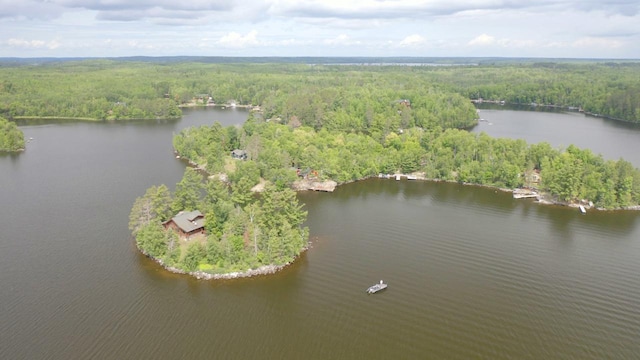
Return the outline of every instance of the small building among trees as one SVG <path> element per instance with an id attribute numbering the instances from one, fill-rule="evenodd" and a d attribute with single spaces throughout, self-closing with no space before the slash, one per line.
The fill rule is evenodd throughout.
<path id="1" fill-rule="evenodd" d="M 396 100 L 396 103 L 404 106 L 408 108 L 411 108 L 411 104 L 410 100 L 406 99 L 399 99 L 401 100 Z"/>
<path id="2" fill-rule="evenodd" d="M 198 234 L 205 234 L 204 223 L 204 215 L 200 211 L 196 210 L 195 211 L 187 212 L 182 211 L 172 218 L 163 223 L 164 229 L 172 229 L 178 233 L 181 238 L 189 239 L 191 237 Z"/>
<path id="3" fill-rule="evenodd" d="M 248 156 L 247 155 L 246 151 L 238 149 L 236 149 L 231 152 L 231 155 L 233 159 L 246 160 Z"/>

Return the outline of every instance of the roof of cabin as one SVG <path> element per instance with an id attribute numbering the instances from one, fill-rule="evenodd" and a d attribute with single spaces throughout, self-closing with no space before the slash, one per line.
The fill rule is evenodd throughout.
<path id="1" fill-rule="evenodd" d="M 183 232 L 187 233 L 198 229 L 204 227 L 204 216 L 200 211 L 196 210 L 189 212 L 181 212 L 171 219 Z"/>

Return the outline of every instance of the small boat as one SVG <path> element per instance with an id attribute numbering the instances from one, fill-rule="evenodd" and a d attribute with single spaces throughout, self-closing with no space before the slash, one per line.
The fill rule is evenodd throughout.
<path id="1" fill-rule="evenodd" d="M 401 180 L 401 176 L 400 175 L 396 175 L 395 178 L 396 182 L 397 181 Z"/>
<path id="2" fill-rule="evenodd" d="M 579 205 L 579 209 L 582 214 L 586 214 L 586 210 L 584 206 L 583 205 Z"/>
<path id="3" fill-rule="evenodd" d="M 417 176 L 413 175 L 407 175 L 407 180 L 417 180 Z"/>
<path id="4" fill-rule="evenodd" d="M 372 294 L 385 289 L 387 288 L 387 284 L 383 283 L 383 280 L 380 280 L 380 283 L 371 286 L 366 290 L 368 294 Z"/>

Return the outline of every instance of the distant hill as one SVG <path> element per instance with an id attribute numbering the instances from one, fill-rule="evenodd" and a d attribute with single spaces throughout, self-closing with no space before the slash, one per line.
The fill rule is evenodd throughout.
<path id="1" fill-rule="evenodd" d="M 282 63 L 340 65 L 369 65 L 373 66 L 386 65 L 412 66 L 431 65 L 435 66 L 458 65 L 490 65 L 524 63 L 569 63 L 610 62 L 614 63 L 629 62 L 639 62 L 640 59 L 594 59 L 560 58 L 519 58 L 497 57 L 234 57 L 212 56 L 130 56 L 128 57 L 111 57 L 103 58 L 81 57 L 68 57 L 60 58 L 48 57 L 32 58 L 0 57 L 0 66 L 41 65 L 45 64 L 87 60 L 104 60 L 157 63 L 175 63 L 186 62 L 209 63 Z"/>

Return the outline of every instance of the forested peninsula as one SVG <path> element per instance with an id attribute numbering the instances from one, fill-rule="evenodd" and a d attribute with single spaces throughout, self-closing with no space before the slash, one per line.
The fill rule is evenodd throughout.
<path id="1" fill-rule="evenodd" d="M 224 127 L 219 124 L 186 129 L 175 135 L 172 143 L 178 156 L 188 160 L 197 170 L 188 168 L 173 194 L 166 185 L 154 186 L 134 202 L 129 224 L 139 249 L 168 269 L 207 278 L 237 277 L 274 272 L 294 260 L 308 245 L 309 232 L 303 225 L 307 215 L 291 187 L 302 181 L 334 181 L 341 184 L 386 174 L 410 174 L 420 178 L 509 189 L 532 188 L 553 203 L 588 204 L 601 209 L 633 209 L 640 205 L 640 171 L 622 159 L 614 161 L 572 145 L 560 150 L 547 143 L 529 144 L 522 140 L 498 139 L 464 130 L 478 123 L 474 102 L 484 101 L 565 108 L 629 122 L 640 122 L 640 64 L 632 62 L 602 63 L 541 62 L 465 64 L 461 66 L 379 66 L 278 63 L 260 64 L 214 64 L 202 62 L 150 62 L 90 60 L 86 61 L 0 67 L 0 113 L 11 119 L 53 117 L 114 121 L 134 119 L 166 119 L 180 116 L 180 107 L 235 104 L 253 108 L 249 120 L 240 127 Z"/>
<path id="2" fill-rule="evenodd" d="M 427 128 L 415 127 L 390 132 L 382 138 L 359 132 L 321 129 L 302 124 L 298 118 L 282 119 L 265 119 L 257 112 L 241 127 L 214 125 L 185 129 L 174 137 L 173 144 L 178 156 L 187 159 L 195 168 L 210 175 L 202 186 L 196 170 L 188 168 L 184 179 L 178 184 L 173 199 L 165 186 L 151 188 L 144 197 L 137 200 L 132 213 L 132 225 L 138 246 L 142 251 L 175 271 L 185 271 L 199 277 L 220 278 L 270 273 L 289 263 L 307 246 L 308 230 L 302 227 L 306 214 L 299 205 L 291 188 L 300 181 L 333 181 L 344 183 L 394 173 L 413 174 L 420 178 L 511 189 L 524 187 L 544 193 L 546 199 L 555 203 L 590 203 L 601 209 L 635 208 L 640 200 L 640 171 L 624 160 L 612 161 L 573 146 L 563 149 L 552 148 L 548 143 L 528 144 L 524 140 L 498 139 L 453 128 L 443 128 L 435 124 Z M 163 231 L 162 225 L 175 212 L 205 208 L 206 234 L 197 241 L 180 241 L 173 231 Z M 151 220 L 136 231 L 140 219 Z M 260 194 L 253 194 L 266 183 L 268 189 Z M 274 207 L 273 195 L 284 201 Z M 206 189 L 204 199 L 197 196 L 202 187 Z M 165 210 L 167 205 L 172 204 L 171 211 Z M 274 215 L 279 221 L 268 220 Z"/>
<path id="3" fill-rule="evenodd" d="M 7 120 L 0 116 L 0 152 L 16 152 L 24 150 L 25 146 L 25 141 L 23 132 L 18 128 L 16 124 Z"/>

